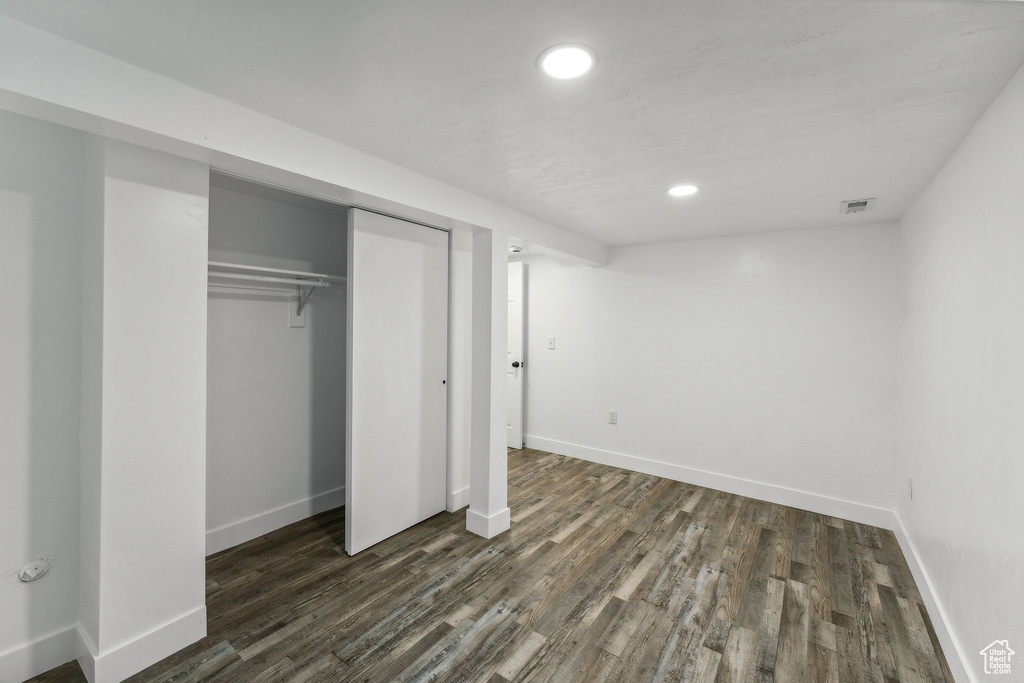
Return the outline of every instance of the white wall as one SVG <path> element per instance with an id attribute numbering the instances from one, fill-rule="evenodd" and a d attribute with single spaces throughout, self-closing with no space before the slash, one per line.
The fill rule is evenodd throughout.
<path id="1" fill-rule="evenodd" d="M 82 626 L 79 659 L 90 679 L 101 683 L 120 680 L 205 635 L 205 566 L 204 562 L 206 374 L 206 276 L 209 170 L 204 164 L 116 142 L 101 141 L 91 171 L 102 182 L 102 214 L 91 209 L 83 247 L 87 263 L 85 319 L 90 332 L 83 347 L 83 395 L 101 402 L 99 411 L 82 410 L 83 433 L 98 437 L 98 448 L 90 441 L 82 459 L 82 539 L 83 544 L 80 613 Z M 102 336 L 98 345 L 91 336 L 98 324 Z"/>
<path id="2" fill-rule="evenodd" d="M 961 651 L 977 681 L 983 678 L 979 651 L 995 639 L 1008 639 L 1019 654 L 1024 644 L 1024 427 L 1024 134 L 1024 71 L 1019 71 L 982 117 L 940 173 L 912 207 L 901 223 L 902 314 L 899 335 L 900 436 L 899 453 L 903 470 L 914 479 L 914 500 L 902 496 L 898 511 Z"/>
<path id="3" fill-rule="evenodd" d="M 82 315 L 81 287 L 82 207 L 85 136 L 77 132 L 8 113 L 0 113 L 0 319 L 0 463 L 0 669 L 0 680 L 21 680 L 31 659 L 41 653 L 4 654 L 51 633 L 73 627 L 77 619 L 78 565 L 79 439 Z M 52 569 L 47 576 L 32 585 L 20 582 L 15 574 L 22 564 L 41 555 L 52 559 Z M 40 663 L 61 664 L 69 658 Z"/>
<path id="4" fill-rule="evenodd" d="M 875 514 L 874 508 L 892 509 L 895 498 L 895 357 L 897 230 L 894 224 L 875 224 L 855 228 L 810 230 L 611 249 L 611 264 L 601 268 L 567 265 L 543 257 L 527 261 L 527 399 L 525 423 L 528 444 L 568 454 L 591 457 L 763 498 L 780 493 L 738 481 L 704 477 L 695 469 L 870 506 L 867 511 L 837 506 L 837 514 Z M 607 424 L 607 410 L 618 410 L 618 425 Z M 545 348 L 548 337 L 556 337 L 556 350 Z M 630 461 L 601 451 L 635 457 Z M 783 499 L 799 506 L 804 498 Z M 674 466 L 651 465 L 636 458 Z"/>
<path id="5" fill-rule="evenodd" d="M 213 553 L 321 511 L 344 504 L 345 428 L 345 288 L 319 289 L 304 310 L 305 328 L 289 327 L 289 311 L 294 305 L 294 288 L 210 288 L 208 302 L 207 551 Z M 210 260 L 345 275 L 347 260 L 346 214 L 343 208 L 310 201 L 305 206 L 283 201 L 281 195 L 258 196 L 239 182 L 215 177 L 211 191 Z"/>

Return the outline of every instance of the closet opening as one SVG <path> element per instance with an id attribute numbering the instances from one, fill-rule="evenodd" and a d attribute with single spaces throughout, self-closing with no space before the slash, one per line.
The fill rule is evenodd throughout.
<path id="1" fill-rule="evenodd" d="M 210 180 L 207 336 L 207 556 L 234 549 L 207 562 L 208 572 L 234 580 L 248 564 L 238 554 L 301 556 L 316 533 L 331 552 L 356 555 L 445 510 L 448 502 L 449 290 L 450 232 L 355 207 L 334 203 L 214 172 Z M 285 535 L 270 533 L 294 524 Z"/>
<path id="2" fill-rule="evenodd" d="M 210 173 L 207 403 L 207 556 L 322 512 L 341 509 L 345 501 L 347 288 L 348 207 L 216 173 Z"/>

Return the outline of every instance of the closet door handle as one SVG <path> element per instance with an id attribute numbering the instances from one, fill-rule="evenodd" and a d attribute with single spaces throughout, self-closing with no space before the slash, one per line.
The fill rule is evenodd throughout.
<path id="1" fill-rule="evenodd" d="M 518 361 L 513 361 L 512 363 L 512 367 L 515 368 L 519 368 L 520 366 L 520 362 Z"/>

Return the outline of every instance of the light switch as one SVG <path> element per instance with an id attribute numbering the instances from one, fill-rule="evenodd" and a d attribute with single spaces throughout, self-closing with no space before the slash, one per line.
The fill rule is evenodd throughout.
<path id="1" fill-rule="evenodd" d="M 554 350 L 556 347 L 556 342 L 555 337 L 551 337 L 547 338 L 547 348 L 550 350 Z"/>

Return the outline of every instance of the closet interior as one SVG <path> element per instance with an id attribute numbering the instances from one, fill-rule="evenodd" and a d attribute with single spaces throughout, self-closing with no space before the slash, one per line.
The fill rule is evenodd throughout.
<path id="1" fill-rule="evenodd" d="M 446 231 L 365 210 L 343 206 L 224 175 L 211 174 L 209 214 L 207 420 L 207 555 L 228 548 L 323 511 L 346 505 L 345 550 L 353 555 L 445 509 L 447 496 L 447 414 L 449 235 Z"/>
<path id="2" fill-rule="evenodd" d="M 209 228 L 207 468 L 207 554 L 211 554 L 317 513 L 344 504 L 346 416 L 346 299 L 348 208 L 220 174 L 211 174 Z"/>

